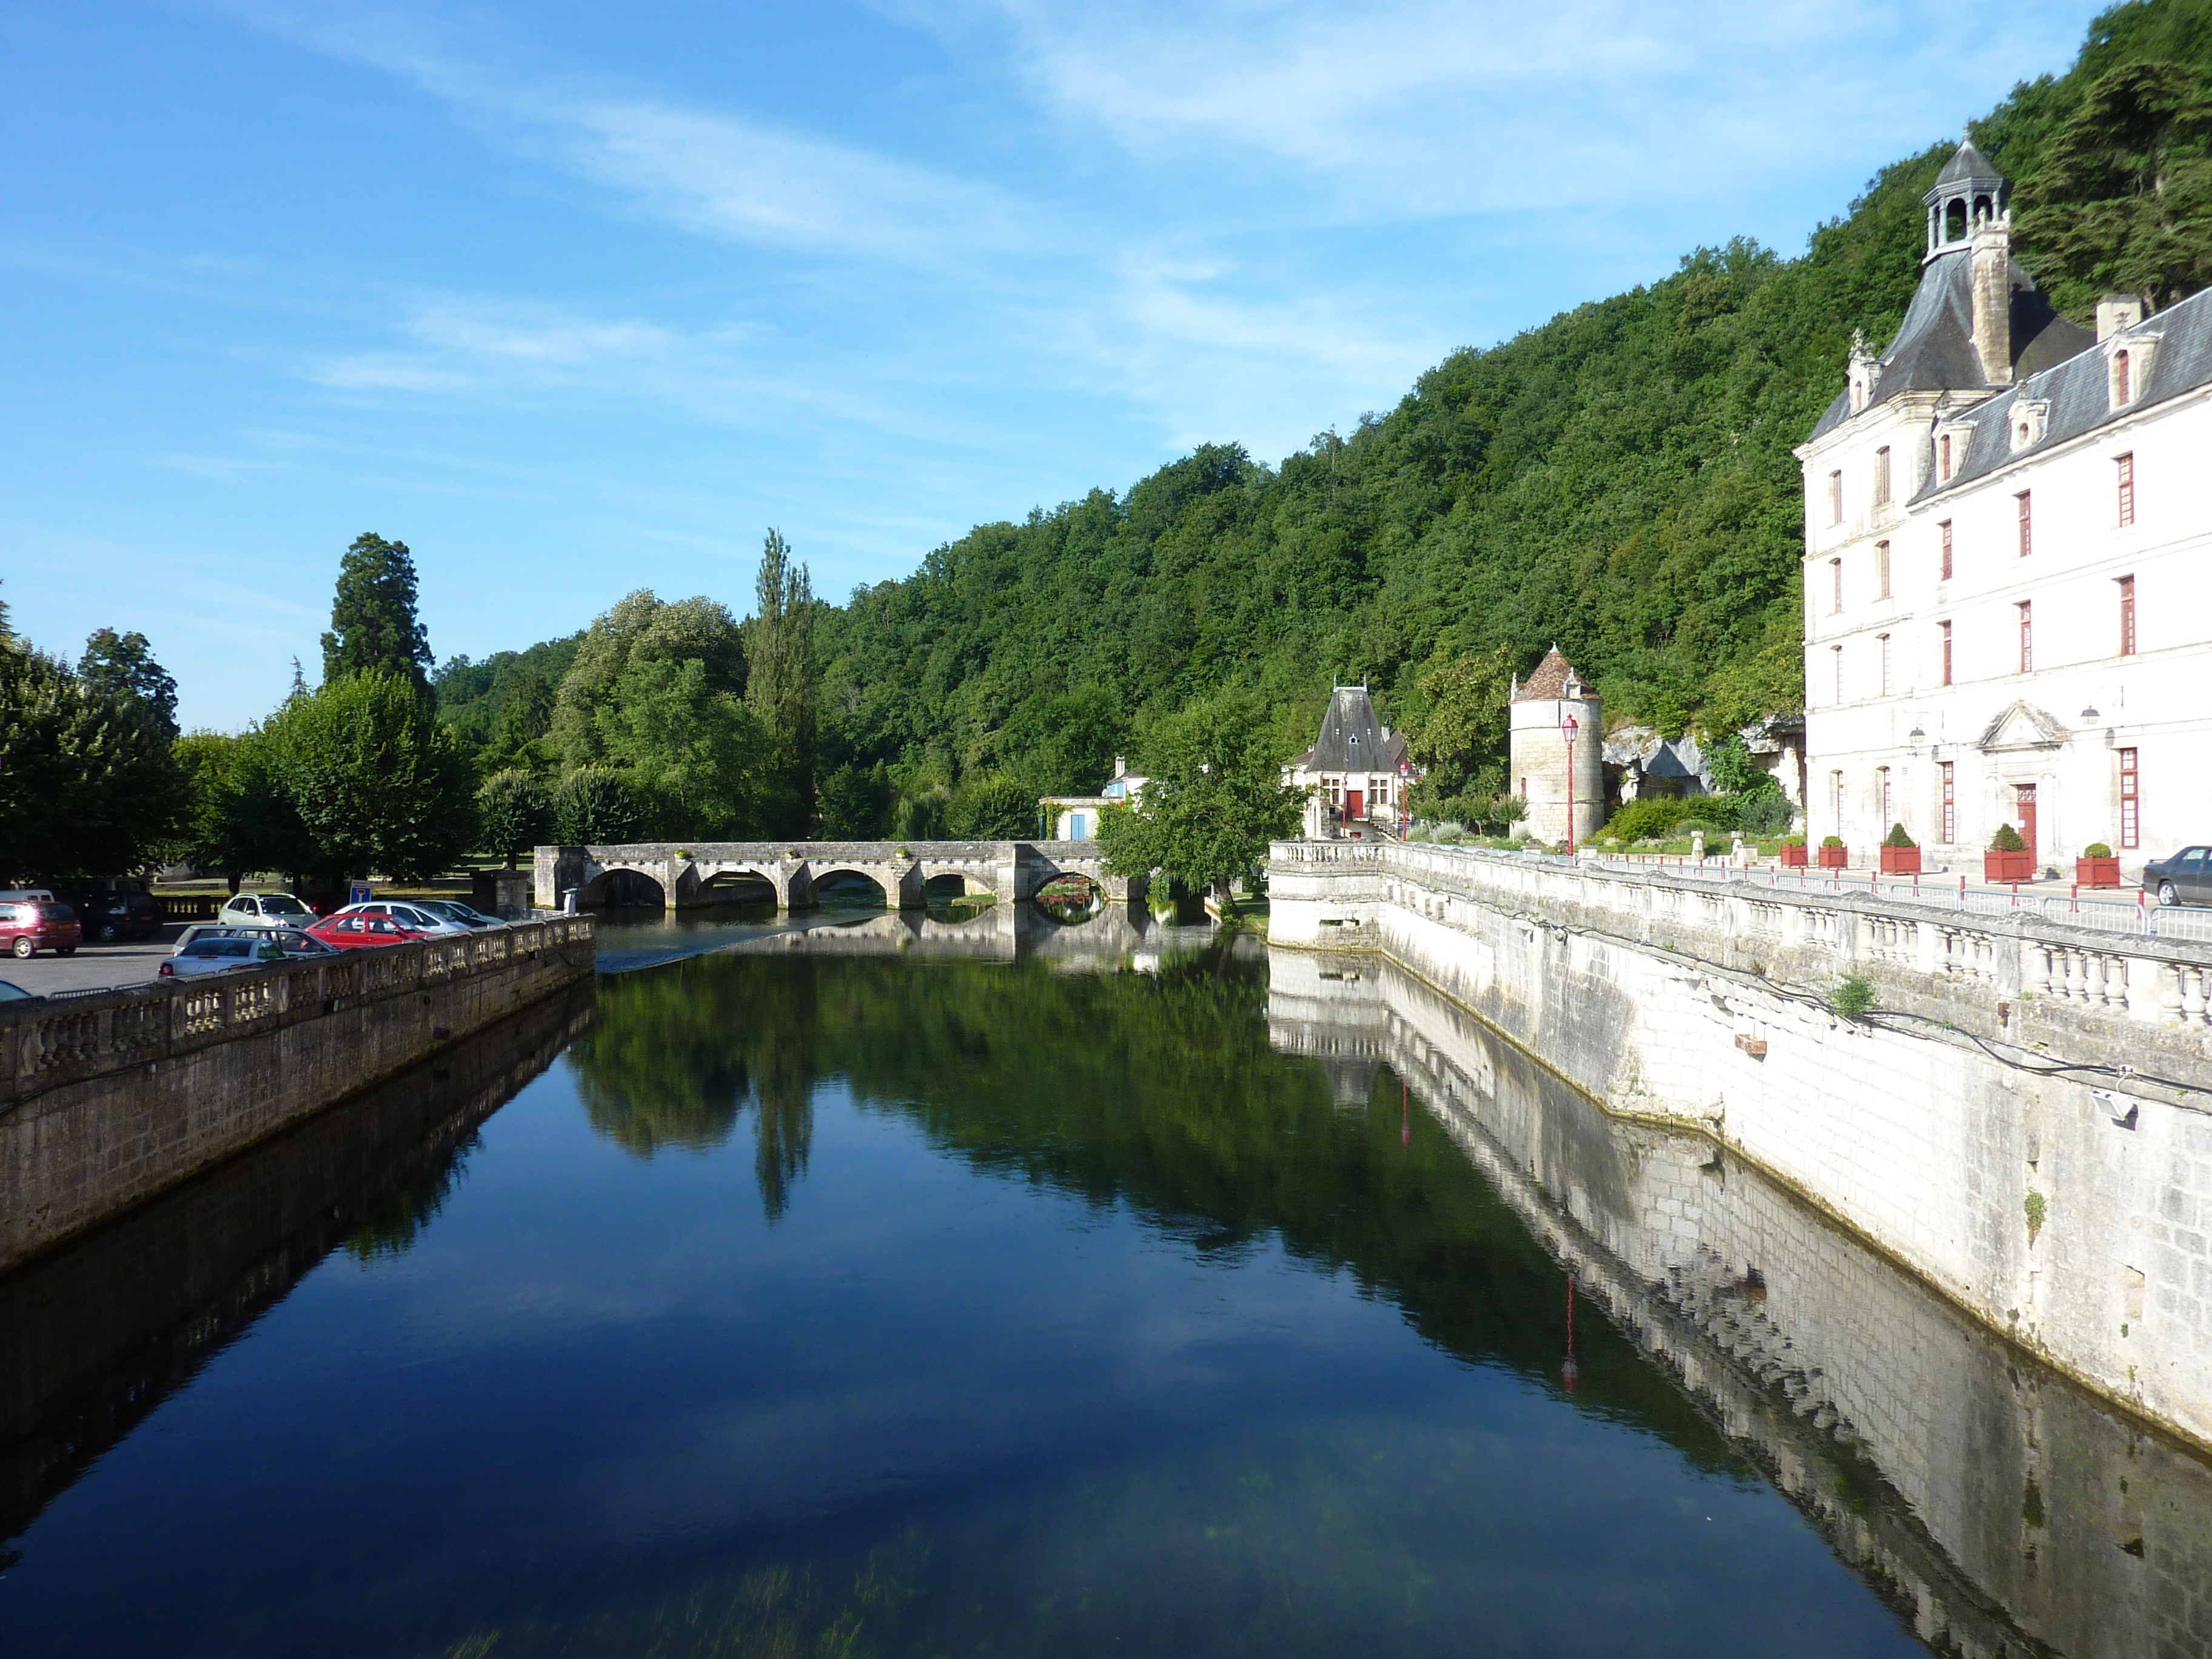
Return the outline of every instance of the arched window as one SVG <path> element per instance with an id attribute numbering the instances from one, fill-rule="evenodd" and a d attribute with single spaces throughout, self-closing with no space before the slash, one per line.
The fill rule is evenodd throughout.
<path id="1" fill-rule="evenodd" d="M 1940 477 L 1942 481 L 1948 482 L 1952 475 L 1952 438 L 1950 434 L 1944 434 L 1939 439 L 1940 465 Z"/>
<path id="2" fill-rule="evenodd" d="M 2112 362 L 2112 401 L 2115 407 L 2124 405 L 2132 400 L 2130 353 L 2124 349 L 2115 353 Z"/>

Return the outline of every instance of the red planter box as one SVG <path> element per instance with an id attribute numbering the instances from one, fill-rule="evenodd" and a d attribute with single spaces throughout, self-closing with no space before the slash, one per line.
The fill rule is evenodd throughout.
<path id="1" fill-rule="evenodd" d="M 2079 857 L 2076 860 L 2075 883 L 2080 886 L 2093 888 L 2118 888 L 2121 884 L 2118 858 L 2115 855 L 2108 857 Z"/>
<path id="2" fill-rule="evenodd" d="M 1832 848 L 1824 846 L 1818 849 L 1818 866 L 1824 869 L 1844 869 L 1848 867 L 1848 847 Z"/>
<path id="3" fill-rule="evenodd" d="M 1898 848 L 1885 846 L 1880 848 L 1880 870 L 1883 873 L 1918 875 L 1922 872 L 1921 850 L 1918 847 Z"/>
<path id="4" fill-rule="evenodd" d="M 1990 883 L 2002 884 L 2030 881 L 2035 878 L 2035 855 L 2032 851 L 2006 852 L 1990 850 L 1984 852 L 1984 880 Z"/>
<path id="5" fill-rule="evenodd" d="M 1779 861 L 1784 867 L 1800 868 L 1807 867 L 1808 861 L 1807 847 L 1803 845 L 1793 845 L 1784 844 L 1779 848 Z"/>

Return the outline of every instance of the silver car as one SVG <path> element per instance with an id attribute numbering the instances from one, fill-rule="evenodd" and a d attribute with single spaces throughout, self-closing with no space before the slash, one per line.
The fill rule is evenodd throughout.
<path id="1" fill-rule="evenodd" d="M 311 908 L 290 893 L 242 893 L 233 896 L 222 906 L 216 919 L 220 925 L 234 928 L 264 931 L 273 928 L 305 929 L 318 920 Z"/>
<path id="2" fill-rule="evenodd" d="M 268 934 L 241 933 L 222 936 L 204 936 L 190 942 L 159 966 L 158 977 L 164 979 L 191 979 L 236 971 L 287 959 L 283 945 Z"/>
<path id="3" fill-rule="evenodd" d="M 409 902 L 415 907 L 472 929 L 482 929 L 504 925 L 500 918 L 488 915 L 467 903 L 456 900 L 416 900 Z"/>

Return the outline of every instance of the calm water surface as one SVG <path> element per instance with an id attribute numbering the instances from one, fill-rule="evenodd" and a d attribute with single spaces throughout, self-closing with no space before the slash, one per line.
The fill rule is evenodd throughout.
<path id="1" fill-rule="evenodd" d="M 1758 1453 L 1584 1297 L 1427 1096 L 1444 1085 L 1373 1058 L 1291 1008 L 1252 949 L 1131 948 L 1008 962 L 933 956 L 919 924 L 878 917 L 832 951 L 762 922 L 736 930 L 743 952 L 693 955 L 712 935 L 643 926 L 606 944 L 645 967 L 601 979 L 596 1000 L 454 1074 L 404 1085 L 313 1140 L 52 1266 L 0 1301 L 0 1336 L 18 1341 L 0 1649 L 11 1655 L 1396 1654 L 1864 1656 L 1923 1651 L 1908 1620 L 1763 1473 Z M 193 1306 L 132 1308 L 186 1234 L 234 1245 Z M 270 1231 L 264 1189 L 321 1192 L 339 1196 Z"/>

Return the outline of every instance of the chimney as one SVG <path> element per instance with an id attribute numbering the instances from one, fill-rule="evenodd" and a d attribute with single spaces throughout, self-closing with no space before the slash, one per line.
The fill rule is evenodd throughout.
<path id="1" fill-rule="evenodd" d="M 2143 318 L 2143 305 L 2141 298 L 2132 295 L 2114 294 L 2104 296 L 2096 306 L 2096 339 L 2100 343 L 2141 323 Z"/>
<path id="2" fill-rule="evenodd" d="M 1978 218 L 1971 240 L 1971 283 L 1973 339 L 1986 384 L 2002 386 L 2011 382 L 2009 212 Z"/>
<path id="3" fill-rule="evenodd" d="M 1117 754 L 1114 758 L 1114 776 L 1118 778 L 1127 775 L 1126 760 L 1123 756 Z"/>

